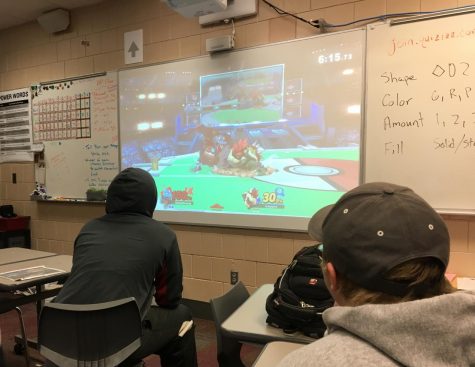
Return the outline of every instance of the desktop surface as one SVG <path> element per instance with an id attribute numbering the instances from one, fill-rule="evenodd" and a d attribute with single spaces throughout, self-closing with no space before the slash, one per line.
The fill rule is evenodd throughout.
<path id="1" fill-rule="evenodd" d="M 272 293 L 274 284 L 265 284 L 260 287 L 227 319 L 222 323 L 222 328 L 237 339 L 244 342 L 264 344 L 273 341 L 285 341 L 308 344 L 316 340 L 299 332 L 288 334 L 284 333 L 282 329 L 271 326 L 266 323 L 267 313 L 265 307 L 267 296 Z"/>
<path id="2" fill-rule="evenodd" d="M 43 266 L 47 268 L 58 269 L 60 272 L 40 277 L 16 280 L 0 276 L 0 291 L 13 291 L 39 285 L 53 282 L 64 279 L 69 275 L 72 264 L 72 256 L 68 255 L 54 255 L 40 258 L 28 259 L 28 260 L 13 262 L 6 264 L 0 265 L 0 274 L 34 267 Z M 3 253 L 3 250 L 0 250 L 0 257 Z"/>
<path id="3" fill-rule="evenodd" d="M 10 264 L 11 263 L 15 263 L 35 259 L 53 256 L 57 256 L 57 254 L 49 252 L 35 250 L 18 247 L 10 247 L 6 248 L 0 249 L 0 265 Z"/>

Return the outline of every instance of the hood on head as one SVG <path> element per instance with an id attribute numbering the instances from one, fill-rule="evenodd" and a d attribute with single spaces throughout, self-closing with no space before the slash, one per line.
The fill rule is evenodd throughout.
<path id="1" fill-rule="evenodd" d="M 109 186 L 107 191 L 106 208 L 106 213 L 119 213 L 123 212 L 132 213 L 137 213 L 152 217 L 157 201 L 157 191 L 153 177 L 147 172 L 141 169 L 135 168 L 126 168 L 115 177 Z"/>

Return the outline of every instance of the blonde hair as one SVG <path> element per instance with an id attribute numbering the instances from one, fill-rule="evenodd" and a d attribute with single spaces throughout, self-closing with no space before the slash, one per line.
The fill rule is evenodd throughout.
<path id="1" fill-rule="evenodd" d="M 356 306 L 371 303 L 379 304 L 388 303 L 397 303 L 432 297 L 457 291 L 449 282 L 444 275 L 445 268 L 437 260 L 430 258 L 421 258 L 408 261 L 401 264 L 392 269 L 386 274 L 385 278 L 392 281 L 401 282 L 409 285 L 409 290 L 407 294 L 401 297 L 395 296 L 377 291 L 368 290 L 356 284 L 335 269 L 337 273 L 339 286 L 339 291 L 345 299 L 348 305 Z M 422 283 L 432 285 L 421 292 L 418 290 L 417 285 Z M 323 266 L 326 266 L 324 261 Z"/>

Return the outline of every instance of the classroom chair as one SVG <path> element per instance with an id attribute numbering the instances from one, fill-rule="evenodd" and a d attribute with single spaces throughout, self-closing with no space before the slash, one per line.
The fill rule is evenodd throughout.
<path id="1" fill-rule="evenodd" d="M 135 351 L 141 345 L 142 327 L 139 309 L 134 297 L 102 303 L 81 305 L 52 303 L 46 304 L 41 311 L 38 330 L 38 339 L 39 351 L 47 360 L 55 365 L 62 367 L 93 366 L 110 367 L 117 366 Z"/>
<path id="2" fill-rule="evenodd" d="M 222 296 L 211 299 L 210 302 L 213 318 L 215 323 L 217 340 L 217 356 L 219 367 L 245 367 L 240 358 L 240 353 L 242 345 L 240 342 L 231 336 L 226 334 L 225 330 L 222 329 L 221 324 L 243 303 L 249 298 L 249 293 L 242 282 L 240 281 Z"/>

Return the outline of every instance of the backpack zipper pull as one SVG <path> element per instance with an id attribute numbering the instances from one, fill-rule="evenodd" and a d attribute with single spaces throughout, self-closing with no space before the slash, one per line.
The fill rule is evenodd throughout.
<path id="1" fill-rule="evenodd" d="M 301 307 L 304 308 L 313 308 L 316 307 L 310 304 L 305 303 L 304 301 L 301 301 L 299 302 Z"/>

